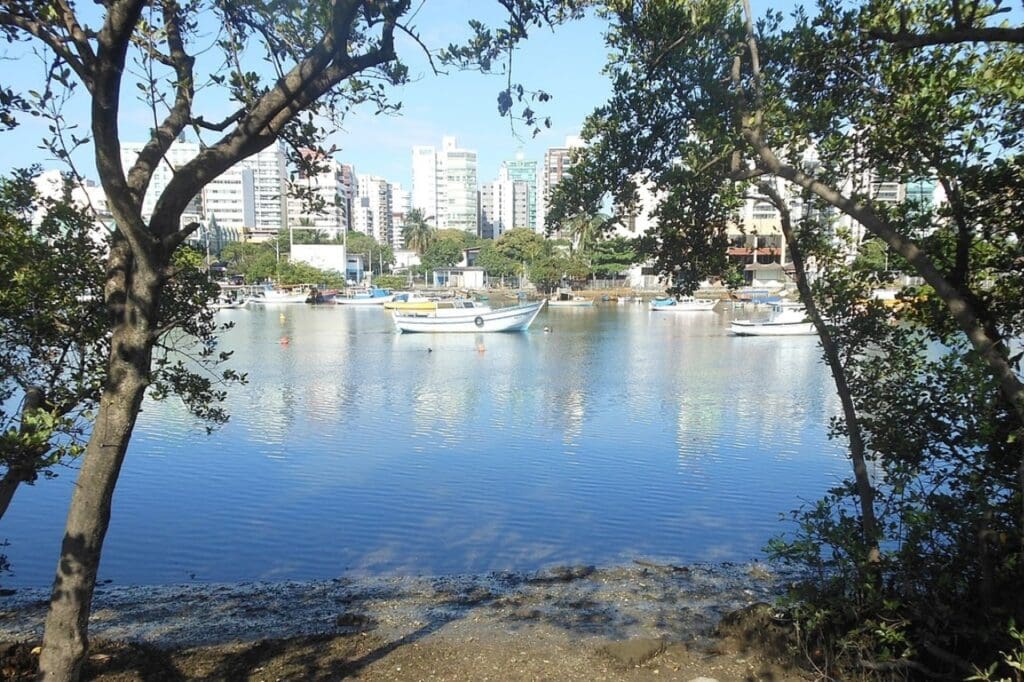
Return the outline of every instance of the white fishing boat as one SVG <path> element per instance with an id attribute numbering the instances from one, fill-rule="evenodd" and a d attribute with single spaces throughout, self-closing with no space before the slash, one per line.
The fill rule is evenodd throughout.
<path id="1" fill-rule="evenodd" d="M 659 297 L 652 300 L 649 306 L 651 311 L 664 312 L 688 312 L 711 311 L 715 308 L 718 300 L 710 299 L 697 298 L 689 297 L 672 298 L 670 297 Z"/>
<path id="2" fill-rule="evenodd" d="M 271 305 L 282 304 L 305 303 L 309 295 L 309 287 L 305 285 L 286 288 L 263 287 L 255 289 L 249 300 L 253 304 Z"/>
<path id="3" fill-rule="evenodd" d="M 730 326 L 730 330 L 733 334 L 741 336 L 776 336 L 813 335 L 817 333 L 812 323 L 807 320 L 806 311 L 801 307 L 778 305 L 773 305 L 771 317 L 766 320 L 758 321 L 743 320 L 733 321 Z"/>
<path id="4" fill-rule="evenodd" d="M 467 300 L 451 300 L 438 302 L 433 310 L 394 311 L 393 318 L 396 329 L 400 332 L 409 333 L 418 332 L 469 333 L 518 331 L 527 331 L 546 301 L 541 301 L 492 310 L 489 305 L 477 301 Z"/>

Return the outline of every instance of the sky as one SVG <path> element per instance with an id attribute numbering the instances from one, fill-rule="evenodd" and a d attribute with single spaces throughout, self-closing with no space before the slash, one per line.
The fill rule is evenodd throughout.
<path id="1" fill-rule="evenodd" d="M 593 17 L 554 29 L 536 29 L 513 57 L 513 80 L 553 95 L 549 102 L 531 105 L 542 115 L 552 118 L 552 127 L 533 138 L 531 128 L 518 121 L 514 127 L 497 113 L 497 95 L 506 83 L 505 76 L 453 71 L 440 75 L 433 74 L 423 52 L 407 38 L 399 39 L 398 49 L 414 81 L 394 92 L 402 104 L 401 115 L 375 115 L 367 108 L 348 115 L 344 127 L 329 140 L 340 148 L 336 160 L 355 165 L 357 174 L 378 175 L 411 189 L 411 152 L 413 145 L 431 145 L 440 148 L 443 135 L 456 136 L 459 146 L 478 151 L 478 179 L 481 183 L 495 179 L 502 160 L 514 158 L 520 149 L 527 158 L 542 162 L 545 149 L 564 145 L 566 136 L 578 134 L 584 118 L 610 94 L 610 84 L 601 73 L 607 54 L 603 39 L 604 22 Z M 493 6 L 476 0 L 427 0 L 413 21 L 425 44 L 435 49 L 468 36 L 467 19 L 487 14 L 485 8 Z M 41 122 L 28 120 L 12 132 L 0 133 L 0 173 L 35 162 L 46 168 L 57 168 L 61 165 L 38 146 L 47 129 Z M 18 47 L 0 48 L 0 71 L 4 85 L 23 89 L 38 88 L 44 71 L 39 60 Z M 141 141 L 151 123 L 143 110 L 132 110 L 133 98 L 124 98 L 120 120 L 122 141 Z M 97 179 L 90 150 L 74 155 L 78 166 L 87 178 Z M 87 104 L 82 97 L 68 110 L 80 119 L 79 135 L 88 130 Z"/>

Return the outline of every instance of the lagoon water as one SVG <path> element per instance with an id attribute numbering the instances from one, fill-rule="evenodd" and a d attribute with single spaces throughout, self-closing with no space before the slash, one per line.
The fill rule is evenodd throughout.
<path id="1" fill-rule="evenodd" d="M 589 309 L 543 310 L 528 333 L 477 335 L 398 335 L 384 310 L 298 305 L 219 312 L 237 323 L 221 343 L 236 352 L 231 366 L 249 373 L 249 384 L 230 389 L 231 422 L 210 436 L 176 402 L 145 403 L 117 490 L 99 578 L 121 585 L 333 578 L 345 575 L 475 573 L 506 569 L 529 570 L 560 563 L 624 563 L 640 557 L 677 562 L 744 561 L 759 557 L 766 540 L 787 528 L 779 515 L 818 497 L 849 470 L 842 443 L 827 440 L 827 424 L 839 407 L 814 337 L 746 338 L 728 336 L 729 311 L 686 314 L 649 313 L 644 306 L 611 304 Z M 14 571 L 1 581 L 12 586 L 47 586 L 52 578 L 75 471 L 63 468 L 58 479 L 20 489 L 0 529 Z"/>

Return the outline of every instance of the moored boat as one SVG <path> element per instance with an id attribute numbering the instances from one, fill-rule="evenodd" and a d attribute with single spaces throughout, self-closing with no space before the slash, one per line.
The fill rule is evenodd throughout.
<path id="1" fill-rule="evenodd" d="M 541 301 L 503 308 L 493 309 L 483 303 L 470 300 L 437 301 L 434 310 L 395 311 L 393 316 L 395 327 L 399 332 L 410 333 L 416 332 L 469 333 L 515 331 L 527 331 L 546 301 Z"/>
<path id="2" fill-rule="evenodd" d="M 740 320 L 731 322 L 730 330 L 733 334 L 741 336 L 774 336 L 813 335 L 817 333 L 812 323 L 807 320 L 806 313 L 803 308 L 779 305 L 774 305 L 771 318 L 761 321 Z"/>
<path id="3" fill-rule="evenodd" d="M 389 289 L 385 289 L 374 287 L 358 292 L 350 296 L 339 296 L 334 298 L 334 303 L 341 305 L 356 306 L 381 306 L 392 301 L 395 295 Z"/>
<path id="4" fill-rule="evenodd" d="M 305 303 L 309 295 L 309 287 L 304 285 L 287 288 L 276 288 L 268 286 L 255 289 L 249 300 L 251 303 L 267 305 L 280 304 Z"/>
<path id="5" fill-rule="evenodd" d="M 715 308 L 717 301 L 713 299 L 707 299 L 688 297 L 675 298 L 669 297 L 658 297 L 652 300 L 649 307 L 651 311 L 668 312 L 686 312 L 711 311 Z"/>
<path id="6" fill-rule="evenodd" d="M 590 307 L 594 305 L 593 299 L 583 297 L 575 294 L 570 291 L 559 289 L 555 295 L 548 299 L 548 305 L 552 307 Z"/>
<path id="7" fill-rule="evenodd" d="M 427 297 L 415 292 L 400 292 L 395 294 L 392 300 L 383 304 L 385 309 L 394 310 L 431 310 L 436 307 L 437 299 Z"/>

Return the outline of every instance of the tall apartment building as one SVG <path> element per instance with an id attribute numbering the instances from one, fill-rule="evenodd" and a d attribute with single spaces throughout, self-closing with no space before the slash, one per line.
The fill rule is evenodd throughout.
<path id="1" fill-rule="evenodd" d="M 354 165 L 349 164 L 341 164 L 341 180 L 346 192 L 347 212 L 348 221 L 346 227 L 347 230 L 354 230 L 353 218 L 358 190 L 358 180 Z"/>
<path id="2" fill-rule="evenodd" d="M 525 212 L 519 213 L 515 216 L 513 227 L 528 227 L 536 230 L 537 220 L 538 198 L 537 194 L 538 178 L 538 163 L 534 160 L 526 160 L 521 151 L 516 154 L 516 159 L 503 161 L 499 171 L 499 180 L 506 178 L 518 183 L 524 183 L 526 187 L 526 197 L 527 207 Z"/>
<path id="3" fill-rule="evenodd" d="M 438 203 L 438 155 L 436 149 L 431 146 L 414 146 L 412 150 L 412 179 L 411 202 L 412 208 L 419 209 L 430 223 L 436 226 L 439 214 Z"/>
<path id="4" fill-rule="evenodd" d="M 277 232 L 287 226 L 287 208 L 286 163 L 284 150 L 276 144 L 236 164 L 208 184 L 202 192 L 202 214 L 207 223 L 215 217 L 217 222 L 222 228 L 243 230 L 251 233 L 267 235 Z"/>
<path id="5" fill-rule="evenodd" d="M 353 199 L 353 207 L 351 223 L 350 227 L 352 231 L 358 232 L 371 236 L 374 234 L 374 215 L 369 197 L 357 196 Z"/>
<path id="6" fill-rule="evenodd" d="M 142 206 L 142 217 L 148 221 L 152 215 L 156 202 L 172 179 L 177 169 L 181 168 L 197 156 L 200 150 L 199 144 L 177 140 L 171 144 L 163 159 L 154 169 Z M 146 144 L 142 142 L 123 142 L 121 146 L 121 161 L 126 173 L 127 173 Z M 204 220 L 202 209 L 202 196 L 198 195 L 192 199 L 182 218 L 182 224 Z"/>
<path id="7" fill-rule="evenodd" d="M 318 161 L 319 171 L 309 174 L 293 172 L 288 187 L 287 203 L 289 224 L 292 229 L 301 228 L 309 228 L 325 233 L 332 238 L 339 236 L 349 227 L 349 201 L 348 190 L 344 182 L 343 166 L 332 158 L 322 158 Z M 302 153 L 314 154 L 313 150 L 307 150 Z"/>
<path id="8" fill-rule="evenodd" d="M 406 221 L 407 216 L 412 207 L 411 198 L 411 192 L 404 189 L 400 183 L 391 183 L 389 187 L 392 202 L 391 213 L 392 232 L 390 243 L 395 250 L 403 248 L 404 242 L 402 231 Z"/>
<path id="9" fill-rule="evenodd" d="M 581 138 L 574 136 L 566 137 L 565 147 L 549 148 L 545 154 L 543 165 L 540 170 L 536 230 L 544 233 L 546 214 L 552 192 L 557 185 L 568 173 L 572 165 L 571 157 L 573 150 L 584 146 Z M 556 235 L 560 235 L 556 229 Z"/>
<path id="10" fill-rule="evenodd" d="M 266 233 L 276 232 L 287 225 L 286 189 L 286 163 L 284 151 L 279 144 L 275 144 L 236 164 L 209 183 L 193 201 L 183 218 L 183 222 L 197 220 L 208 222 L 214 217 L 221 228 Z M 158 198 L 170 182 L 176 171 L 197 156 L 201 150 L 198 143 L 175 141 L 155 170 L 143 202 L 143 216 L 148 220 Z M 131 166 L 145 144 L 128 142 L 122 144 L 121 158 L 126 168 Z"/>
<path id="11" fill-rule="evenodd" d="M 527 183 L 510 179 L 507 172 L 500 172 L 498 180 L 482 185 L 480 193 L 480 237 L 496 239 L 509 230 L 518 227 L 532 227 L 529 223 L 529 187 Z"/>
<path id="12" fill-rule="evenodd" d="M 454 137 L 447 136 L 442 139 L 442 147 L 440 151 L 428 146 L 417 146 L 413 148 L 413 168 L 412 207 L 420 209 L 439 228 L 461 229 L 476 234 L 478 230 L 478 183 L 476 151 L 459 148 Z"/>
<path id="13" fill-rule="evenodd" d="M 369 234 L 380 243 L 391 243 L 393 233 L 392 210 L 392 201 L 389 182 L 385 179 L 375 176 L 359 176 L 358 181 L 358 197 L 368 200 L 360 205 L 370 213 L 369 224 L 364 222 L 363 226 L 369 228 Z"/>

